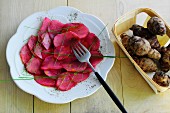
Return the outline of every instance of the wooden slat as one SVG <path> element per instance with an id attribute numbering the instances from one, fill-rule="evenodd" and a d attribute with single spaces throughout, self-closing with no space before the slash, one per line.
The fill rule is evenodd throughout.
<path id="1" fill-rule="evenodd" d="M 7 43 L 11 36 L 15 33 L 17 28 L 19 24 L 25 17 L 28 14 L 33 10 L 28 7 L 31 7 L 33 4 L 33 2 L 29 1 L 26 2 L 22 0 L 1 0 L 0 3 L 0 54 L 1 52 L 0 59 L 0 112 L 3 113 L 29 113 L 33 112 L 33 96 L 26 93 L 20 90 L 14 83 L 11 78 L 9 71 L 9 67 L 6 61 L 6 56 L 5 51 L 6 53 L 6 47 Z M 3 81 L 3 80 L 7 80 L 8 81 Z"/>
<path id="2" fill-rule="evenodd" d="M 114 103 L 103 88 L 101 87 L 97 92 L 90 96 L 85 98 L 76 100 L 72 102 L 71 103 L 71 112 L 74 113 L 115 113 L 120 112 L 116 105 Z M 82 11 L 82 12 L 89 13 L 95 15 L 101 19 L 105 24 L 108 24 L 108 26 L 107 26 L 112 40 L 114 41 L 113 34 L 112 36 L 111 30 L 114 21 L 118 12 L 116 12 L 117 3 L 116 1 L 116 4 L 114 0 L 106 0 L 108 1 L 102 0 L 87 0 L 83 1 L 77 0 L 69 0 L 68 3 L 68 5 L 76 8 Z M 122 95 L 121 75 L 120 68 L 120 58 L 116 59 L 115 63 L 113 67 L 109 73 L 107 78 L 107 82 L 108 84 L 112 89 L 121 101 L 123 102 Z M 117 44 L 115 44 L 116 51 L 116 55 L 119 56 L 119 49 Z"/>
<path id="3" fill-rule="evenodd" d="M 42 101 L 35 97 L 34 98 L 34 113 L 69 113 L 70 111 L 70 103 L 64 104 L 58 105 L 60 104 L 50 104 Z M 48 10 L 54 8 L 58 6 L 66 6 L 67 4 L 67 0 L 33 0 L 34 2 L 34 9 L 35 13 L 37 11 L 41 11 Z"/>

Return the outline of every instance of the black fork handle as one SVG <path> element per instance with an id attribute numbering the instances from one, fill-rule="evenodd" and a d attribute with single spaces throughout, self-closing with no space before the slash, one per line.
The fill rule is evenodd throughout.
<path id="1" fill-rule="evenodd" d="M 119 100 L 110 88 L 107 84 L 99 74 L 98 72 L 95 72 L 95 74 L 98 79 L 104 88 L 112 99 L 118 107 L 122 112 L 123 113 L 127 113 L 127 112 Z"/>

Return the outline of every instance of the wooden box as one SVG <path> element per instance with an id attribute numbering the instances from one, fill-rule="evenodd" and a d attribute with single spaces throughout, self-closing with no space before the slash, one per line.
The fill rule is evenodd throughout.
<path id="1" fill-rule="evenodd" d="M 151 76 L 149 76 L 149 73 L 145 73 L 137 64 L 132 58 L 126 50 L 122 44 L 121 40 L 120 35 L 121 34 L 125 32 L 134 24 L 139 20 L 138 15 L 143 14 L 147 15 L 143 23 L 143 26 L 146 27 L 147 22 L 151 17 L 156 16 L 160 18 L 161 18 L 156 12 L 150 9 L 146 8 L 140 8 L 126 14 L 121 17 L 116 21 L 112 30 L 112 31 L 115 36 L 116 40 L 118 44 L 130 60 L 135 67 L 143 77 L 150 86 L 154 91 L 156 93 L 158 93 L 166 91 L 169 88 L 167 87 L 163 87 L 159 85 L 155 82 L 153 81 Z M 165 21 L 163 22 L 165 23 L 167 30 L 166 35 L 162 36 L 157 36 L 158 38 L 158 40 L 161 45 L 162 46 L 166 46 L 169 42 L 170 33 L 170 29 Z"/>

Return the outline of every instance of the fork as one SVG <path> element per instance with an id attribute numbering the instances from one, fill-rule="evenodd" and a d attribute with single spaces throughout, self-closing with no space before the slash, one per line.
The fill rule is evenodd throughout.
<path id="1" fill-rule="evenodd" d="M 91 56 L 91 54 L 87 48 L 79 42 L 76 44 L 75 43 L 73 47 L 72 45 L 72 49 L 77 59 L 81 62 L 87 62 L 95 74 L 99 81 L 107 92 L 112 99 L 118 107 L 122 112 L 123 113 L 127 113 L 127 112 L 119 100 L 107 84 L 103 79 L 97 71 L 96 73 L 96 71 L 92 65 L 89 60 Z"/>

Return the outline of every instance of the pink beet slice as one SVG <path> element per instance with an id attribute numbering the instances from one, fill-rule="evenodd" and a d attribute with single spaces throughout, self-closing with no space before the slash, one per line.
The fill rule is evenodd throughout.
<path id="1" fill-rule="evenodd" d="M 91 73 L 92 71 L 91 67 L 88 65 L 87 65 L 86 69 L 81 72 L 84 73 Z"/>
<path id="2" fill-rule="evenodd" d="M 65 25 L 57 20 L 52 20 L 49 26 L 48 27 L 48 31 L 52 37 L 53 34 L 54 36 L 60 33 L 61 33 L 62 27 Z"/>
<path id="3" fill-rule="evenodd" d="M 39 31 L 38 32 L 39 37 L 40 36 L 47 31 L 49 25 L 51 21 L 49 18 L 45 17 L 43 21 Z"/>
<path id="4" fill-rule="evenodd" d="M 53 49 L 47 49 L 49 50 L 44 49 L 41 54 L 42 54 L 42 58 L 44 59 L 49 56 L 53 54 L 54 54 L 54 53 Z"/>
<path id="5" fill-rule="evenodd" d="M 33 58 L 30 59 L 26 64 L 26 69 L 29 73 L 33 74 L 38 75 L 42 74 L 42 72 L 40 68 L 41 64 L 41 60 L 38 58 L 33 57 Z"/>
<path id="6" fill-rule="evenodd" d="M 20 55 L 21 59 L 23 63 L 24 64 L 25 64 L 31 59 L 32 55 L 32 54 L 29 49 L 27 44 L 26 44 L 21 48 Z"/>
<path id="7" fill-rule="evenodd" d="M 92 33 L 90 33 L 86 36 L 88 37 L 85 37 L 85 38 L 81 40 L 81 43 L 87 48 L 92 51 L 95 51 L 99 49 L 100 45 L 100 41 L 96 35 Z"/>
<path id="8" fill-rule="evenodd" d="M 69 46 L 75 42 L 77 42 L 79 39 L 79 37 L 74 33 L 70 31 L 68 32 L 56 35 L 54 38 L 53 42 L 55 47 L 62 46 Z"/>
<path id="9" fill-rule="evenodd" d="M 35 55 L 41 59 L 42 59 L 42 54 L 43 48 L 41 44 L 39 43 L 37 43 L 34 48 L 34 51 L 33 51 Z"/>
<path id="10" fill-rule="evenodd" d="M 32 35 L 29 39 L 28 42 L 28 46 L 31 52 L 33 52 L 33 50 L 37 42 L 38 38 L 37 37 Z"/>
<path id="11" fill-rule="evenodd" d="M 70 78 L 70 73 L 69 72 L 65 72 L 59 75 L 57 80 L 56 83 L 56 87 L 58 90 L 65 91 L 70 90 L 72 88 L 77 85 L 77 83 L 73 81 L 71 77 Z"/>
<path id="12" fill-rule="evenodd" d="M 42 41 L 41 42 L 45 49 L 49 49 L 52 42 L 50 37 L 48 33 L 45 33 L 41 35 L 41 39 Z"/>
<path id="13" fill-rule="evenodd" d="M 43 85 L 44 86 L 51 87 L 55 87 L 56 81 L 56 79 L 53 79 L 46 76 L 35 76 L 34 79 L 37 83 Z"/>
<path id="14" fill-rule="evenodd" d="M 63 72 L 63 70 L 61 69 L 47 69 L 49 70 L 44 70 L 44 72 L 47 76 L 51 77 L 52 76 L 57 76 Z"/>
<path id="15" fill-rule="evenodd" d="M 55 48 L 54 53 L 54 57 L 58 59 L 58 60 L 62 60 L 68 58 L 71 53 L 71 48 L 68 46 L 59 46 Z"/>
<path id="16" fill-rule="evenodd" d="M 63 28 L 62 32 L 66 32 L 71 31 L 77 34 L 80 39 L 81 37 L 81 39 L 86 37 L 88 35 L 89 31 L 88 29 L 84 24 L 80 23 L 67 23 L 69 24 L 65 24 L 63 27 Z"/>
<path id="17" fill-rule="evenodd" d="M 74 72 L 70 72 L 70 75 L 73 81 L 77 83 L 81 82 L 85 80 L 89 77 L 90 73 L 80 73 Z"/>
<path id="18" fill-rule="evenodd" d="M 87 63 L 83 62 L 85 63 L 82 63 L 78 61 L 75 61 L 71 62 L 63 62 L 63 64 L 62 64 L 64 69 L 68 70 L 66 71 L 75 72 L 80 72 L 86 69 L 87 65 Z"/>
<path id="19" fill-rule="evenodd" d="M 42 64 L 41 69 L 45 70 L 50 69 L 61 69 L 62 67 L 61 63 L 63 62 L 56 60 L 53 56 L 53 55 L 46 57 Z"/>
<path id="20" fill-rule="evenodd" d="M 103 55 L 98 51 L 90 51 L 91 55 L 92 55 L 90 59 L 91 64 L 95 67 L 96 67 L 96 65 L 100 63 L 103 59 Z"/>

